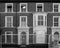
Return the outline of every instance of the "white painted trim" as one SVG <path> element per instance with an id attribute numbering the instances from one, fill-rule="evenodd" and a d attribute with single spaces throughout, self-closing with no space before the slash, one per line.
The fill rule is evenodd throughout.
<path id="1" fill-rule="evenodd" d="M 44 12 L 44 3 L 36 3 L 36 12 L 39 12 L 37 10 L 37 6 L 38 4 L 42 4 L 42 12 Z"/>
<path id="2" fill-rule="evenodd" d="M 11 17 L 12 26 L 10 27 L 13 27 L 13 16 L 5 16 L 5 27 L 7 27 L 7 17 Z"/>
<path id="3" fill-rule="evenodd" d="M 10 4 L 12 5 L 12 13 L 13 11 L 13 3 L 5 3 L 5 12 L 8 13 L 7 10 L 7 5 Z M 10 11 L 10 13 L 11 13 L 11 12 Z"/>
<path id="4" fill-rule="evenodd" d="M 5 43 L 9 43 L 7 41 L 7 35 L 11 35 L 11 43 L 13 43 L 13 34 L 12 36 L 13 32 L 11 31 L 6 31 L 5 34 Z M 7 34 L 7 32 L 10 32 L 12 34 Z"/>
<path id="5" fill-rule="evenodd" d="M 35 13 L 33 14 L 33 27 L 35 27 L 38 26 L 37 21 L 38 21 L 38 15 L 42 15 L 43 16 L 43 26 L 45 26 L 45 15 L 47 17 L 47 13 Z M 36 26 L 34 26 L 34 16 L 36 17 Z M 40 26 L 42 26 L 41 24 Z M 46 19 L 48 19 L 46 18 Z M 47 25 L 47 23 L 46 24 Z M 47 20 L 46 21 L 47 21 Z"/>
<path id="6" fill-rule="evenodd" d="M 53 16 L 53 27 L 59 27 L 60 26 L 59 23 L 60 25 L 59 21 L 60 23 L 60 16 Z M 58 23 L 59 26 L 54 26 L 54 18 L 59 18 L 58 22 L 59 24 Z"/>
<path id="7" fill-rule="evenodd" d="M 46 20 L 45 21 L 46 25 L 44 26 L 47 26 L 47 16 L 45 16 L 46 18 L 45 17 Z"/>
<path id="8" fill-rule="evenodd" d="M 21 26 L 21 18 L 24 17 L 26 18 L 26 28 L 27 26 L 27 16 L 20 16 L 20 28 Z"/>
<path id="9" fill-rule="evenodd" d="M 6 32 L 5 33 L 5 43 L 7 43 Z"/>
<path id="10" fill-rule="evenodd" d="M 41 15 L 43 16 L 43 20 L 41 21 L 43 21 L 43 25 L 38 25 L 38 19 L 37 20 L 37 26 L 45 26 L 45 16 Z M 36 17 L 38 18 L 38 16 Z"/>
<path id="11" fill-rule="evenodd" d="M 54 11 L 54 5 L 58 5 L 58 12 L 56 13 L 60 12 L 59 8 L 60 10 L 60 3 L 53 3 L 53 13 Z"/>
<path id="12" fill-rule="evenodd" d="M 20 13 L 21 11 L 21 5 L 24 4 L 26 5 L 26 12 L 28 12 L 27 9 L 28 11 L 27 4 L 28 3 L 20 3 Z M 22 13 L 24 13 L 23 11 Z"/>
<path id="13" fill-rule="evenodd" d="M 23 31 L 26 32 L 26 36 L 27 40 L 26 38 L 26 44 L 29 45 L 29 28 L 18 28 L 18 44 L 21 45 L 21 38 L 20 40 L 21 36 L 21 32 L 23 32 Z M 22 30 L 22 29 L 23 29 L 24 30 Z"/>

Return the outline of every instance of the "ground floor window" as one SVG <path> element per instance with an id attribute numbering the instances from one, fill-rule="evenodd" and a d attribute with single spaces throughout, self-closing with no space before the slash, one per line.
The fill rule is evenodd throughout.
<path id="1" fill-rule="evenodd" d="M 12 43 L 13 43 L 13 32 L 11 31 L 5 31 L 5 34 L 2 34 L 2 43 L 9 43 L 7 44 Z"/>
<path id="2" fill-rule="evenodd" d="M 33 34 L 29 34 L 29 44 L 33 44 Z"/>
<path id="3" fill-rule="evenodd" d="M 5 43 L 13 43 L 13 34 L 12 36 L 13 32 L 11 31 L 6 31 L 5 34 Z"/>

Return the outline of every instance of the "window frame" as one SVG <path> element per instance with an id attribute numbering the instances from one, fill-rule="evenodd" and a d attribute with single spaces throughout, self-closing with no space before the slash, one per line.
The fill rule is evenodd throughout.
<path id="1" fill-rule="evenodd" d="M 5 12 L 9 13 L 13 12 L 13 3 L 5 3 Z M 11 12 L 7 12 L 7 5 L 10 4 L 12 5 L 12 11 Z"/>
<path id="2" fill-rule="evenodd" d="M 36 19 L 37 17 L 36 24 L 38 26 L 45 26 L 48 24 L 46 22 L 46 25 L 45 24 L 45 16 L 42 14 L 40 14 L 38 15 L 37 15 Z M 43 25 L 38 25 L 38 16 L 43 16 Z M 47 16 L 46 15 L 46 17 L 47 17 Z M 46 21 L 47 22 L 47 19 Z"/>
<path id="3" fill-rule="evenodd" d="M 53 27 L 59 27 L 60 26 L 59 23 L 60 17 L 58 16 L 53 16 Z M 59 18 L 58 21 L 58 26 L 54 26 L 54 18 Z"/>
<path id="4" fill-rule="evenodd" d="M 22 12 L 21 9 L 22 4 L 26 5 L 26 13 L 28 9 L 27 8 L 27 3 L 20 3 L 20 12 Z M 24 12 L 23 11 L 23 13 L 24 13 Z"/>
<path id="5" fill-rule="evenodd" d="M 10 17 L 11 17 L 11 20 L 12 26 L 9 27 L 14 27 L 13 26 L 13 16 L 5 16 L 5 27 L 8 27 L 7 24 L 7 18 Z"/>
<path id="6" fill-rule="evenodd" d="M 26 28 L 27 26 L 27 16 L 20 16 L 20 28 L 21 26 L 21 18 L 24 17 L 26 18 Z"/>
<path id="7" fill-rule="evenodd" d="M 11 35 L 11 43 L 13 43 L 13 32 L 11 31 L 6 31 L 5 34 L 5 43 L 9 43 L 6 41 L 8 40 L 7 37 L 9 35 L 10 36 Z M 7 32 L 10 32 L 11 34 L 7 34 Z"/>
<path id="8" fill-rule="evenodd" d="M 54 5 L 58 5 L 58 12 L 60 12 L 59 7 L 60 9 L 60 4 L 58 3 L 53 3 L 53 13 L 54 11 Z"/>
<path id="9" fill-rule="evenodd" d="M 36 12 L 38 12 L 37 8 L 38 4 L 42 4 L 42 11 L 40 12 L 44 12 L 44 3 L 36 3 Z"/>
<path id="10" fill-rule="evenodd" d="M 41 26 L 44 25 L 40 22 L 44 22 L 44 19 L 43 15 L 40 16 L 39 14 L 38 17 L 39 17 L 43 17 L 43 19 L 38 19 L 37 21 L 37 25 L 39 21 L 41 24 L 37 26 Z"/>

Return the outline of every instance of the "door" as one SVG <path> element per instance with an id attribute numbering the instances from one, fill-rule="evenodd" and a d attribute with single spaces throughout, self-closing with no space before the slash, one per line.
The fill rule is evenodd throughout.
<path id="1" fill-rule="evenodd" d="M 26 45 L 26 34 L 27 33 L 23 32 L 21 34 L 21 43 L 22 45 Z"/>
<path id="2" fill-rule="evenodd" d="M 55 32 L 53 36 L 54 36 L 54 41 L 52 41 L 52 44 L 54 48 L 58 48 L 59 42 L 59 33 L 57 32 Z"/>

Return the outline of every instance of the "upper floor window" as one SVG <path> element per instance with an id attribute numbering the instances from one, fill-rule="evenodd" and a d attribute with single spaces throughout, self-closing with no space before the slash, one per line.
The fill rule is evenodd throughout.
<path id="1" fill-rule="evenodd" d="M 58 3 L 53 3 L 53 12 L 60 12 L 60 4 Z"/>
<path id="2" fill-rule="evenodd" d="M 6 3 L 6 7 L 5 8 L 6 12 L 13 12 L 13 3 Z"/>
<path id="3" fill-rule="evenodd" d="M 11 31 L 6 31 L 5 34 L 5 43 L 13 43 L 13 34 L 12 36 L 13 32 Z"/>
<path id="4" fill-rule="evenodd" d="M 13 27 L 13 16 L 5 16 L 5 27 Z"/>
<path id="5" fill-rule="evenodd" d="M 60 23 L 59 22 L 60 18 L 59 20 L 60 17 L 56 16 L 52 17 L 54 18 L 53 21 L 53 26 L 57 26 L 58 27 Z"/>
<path id="6" fill-rule="evenodd" d="M 27 16 L 20 16 L 20 20 L 21 18 L 20 23 L 21 28 L 22 27 L 26 27 L 27 25 Z"/>
<path id="7" fill-rule="evenodd" d="M 20 3 L 20 12 L 27 12 L 27 3 Z"/>
<path id="8" fill-rule="evenodd" d="M 39 12 L 43 12 L 44 9 L 42 8 L 44 8 L 43 3 L 36 3 L 36 11 Z"/>
<path id="9" fill-rule="evenodd" d="M 38 19 L 38 25 L 43 25 L 43 16 L 40 16 L 39 14 Z"/>

